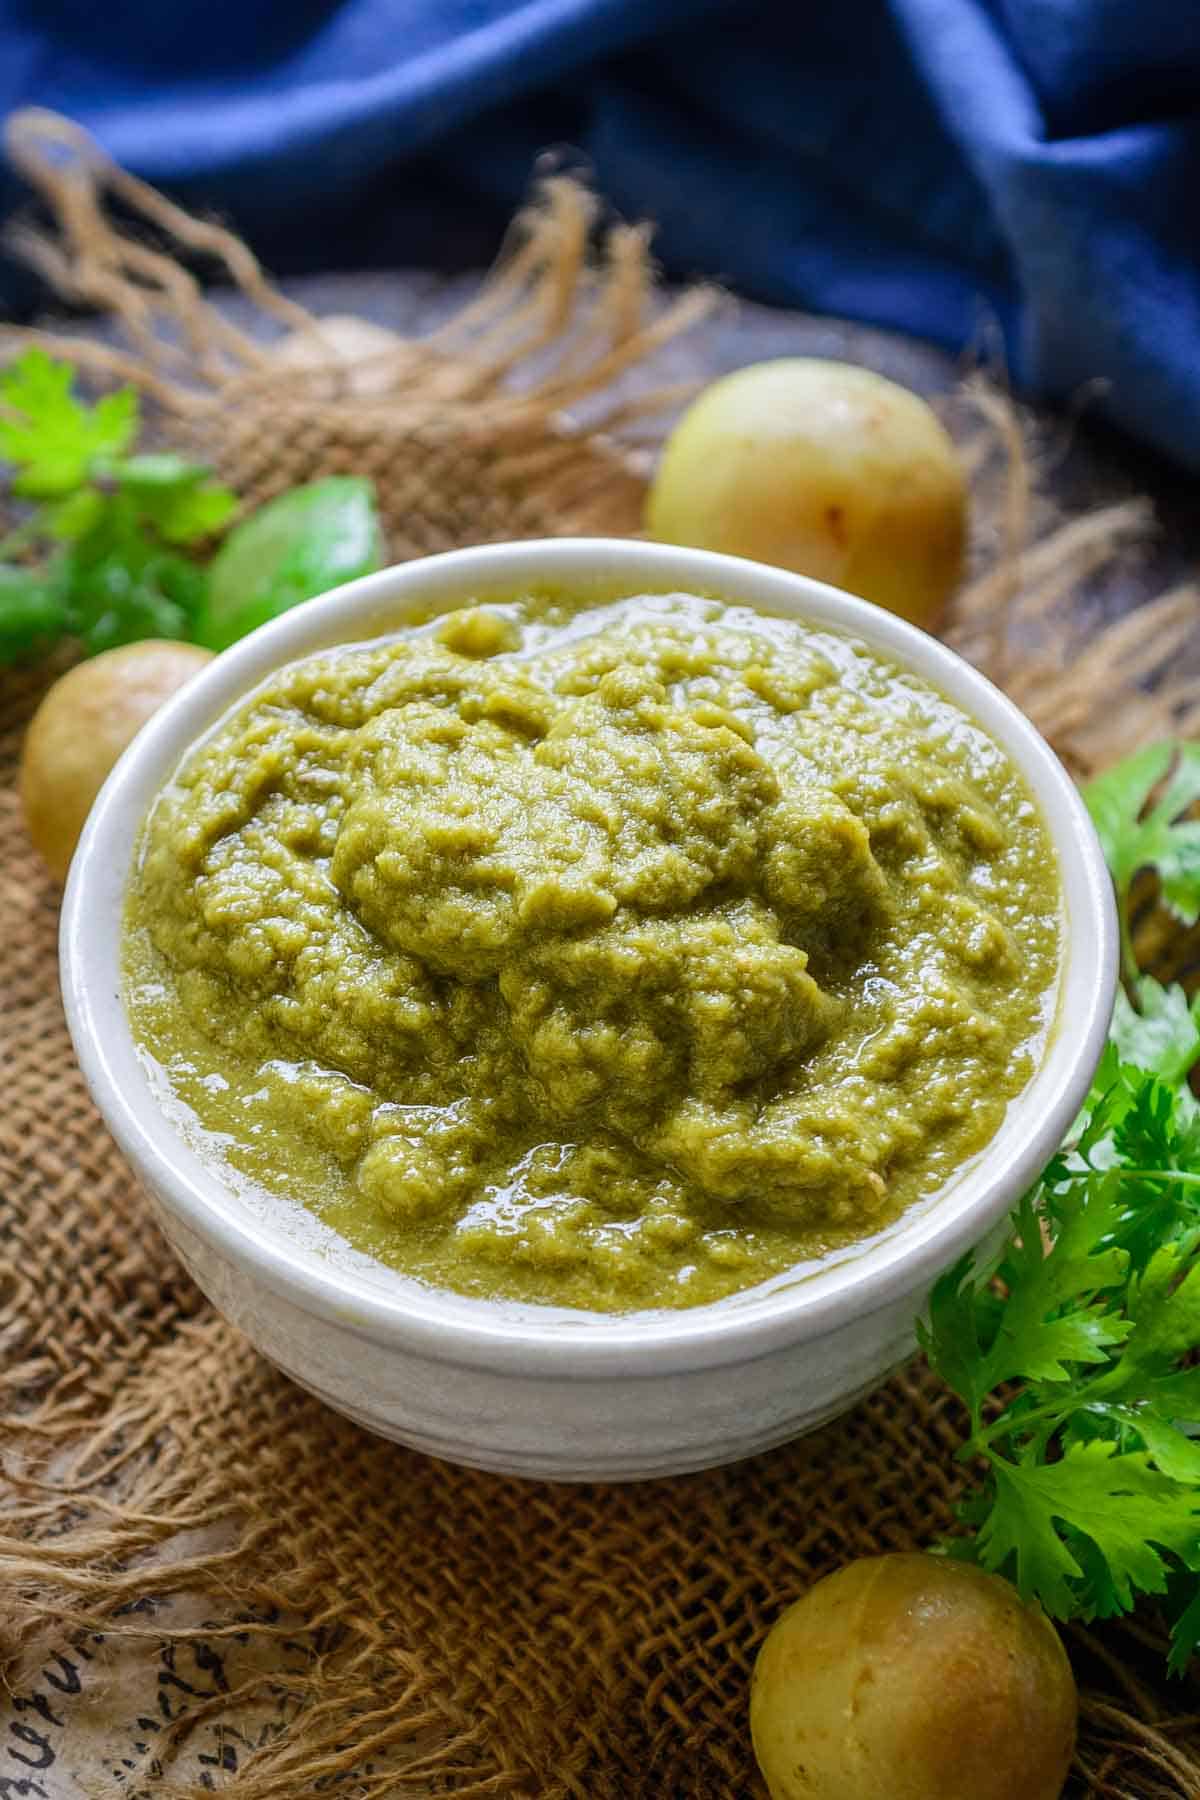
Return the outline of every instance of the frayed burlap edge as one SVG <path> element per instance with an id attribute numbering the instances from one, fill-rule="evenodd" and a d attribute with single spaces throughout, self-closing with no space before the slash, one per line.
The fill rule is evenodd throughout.
<path id="1" fill-rule="evenodd" d="M 320 320 L 276 289 L 240 239 L 217 223 L 196 218 L 111 162 L 76 124 L 35 108 L 11 117 L 5 134 L 9 156 L 52 211 L 54 232 L 19 227 L 15 244 L 65 298 L 105 311 L 127 340 L 124 348 L 36 330 L 0 329 L 0 356 L 38 342 L 98 376 L 132 381 L 161 407 L 175 434 L 207 453 L 251 505 L 316 471 L 349 466 L 375 476 L 394 556 L 554 528 L 560 534 L 638 530 L 645 476 L 628 440 L 641 427 L 667 416 L 683 396 L 678 385 L 626 391 L 621 378 L 712 312 L 721 296 L 700 286 L 665 300 L 656 286 L 646 226 L 612 223 L 595 254 L 598 202 L 571 177 L 548 177 L 514 223 L 507 252 L 474 299 L 430 335 L 410 341 L 354 320 Z M 1040 496 L 1031 434 L 1011 397 L 976 374 L 945 404 L 974 482 L 973 574 L 955 600 L 942 635 L 1014 696 L 1077 774 L 1089 773 L 1137 744 L 1200 724 L 1200 669 L 1193 653 L 1200 591 L 1190 582 L 1105 625 L 1079 599 L 1115 556 L 1153 531 L 1152 508 L 1137 498 L 1061 521 Z M 180 259 L 198 260 L 254 303 L 261 325 L 286 335 L 272 345 L 229 320 Z M 468 501 L 455 504 L 467 470 Z"/>
<path id="2" fill-rule="evenodd" d="M 743 1709 L 748 1666 L 772 1615 L 819 1572 L 852 1554 L 928 1541 L 950 1525 L 957 1419 L 945 1393 L 918 1364 L 824 1434 L 741 1468 L 631 1489 L 563 1491 L 456 1471 L 368 1438 L 277 1376 L 203 1303 L 142 1228 L 138 1197 L 81 1092 L 53 995 L 53 901 L 8 809 L 3 826 L 7 904 L 23 933 L 2 1017 L 14 1026 L 14 1099 L 3 1125 L 4 1185 L 20 1247 L 0 1264 L 7 1503 L 0 1647 L 14 1681 L 53 1649 L 102 1635 L 110 1653 L 171 1638 L 170 1616 L 152 1608 L 186 1592 L 208 1613 L 178 1639 L 239 1647 L 220 1695 L 185 1706 L 123 1782 L 123 1793 L 190 1796 L 206 1790 L 170 1768 L 204 1726 L 269 1701 L 280 1731 L 243 1758 L 228 1782 L 244 1800 L 276 1800 L 335 1784 L 356 1795 L 742 1795 L 752 1783 Z M 666 302 L 655 291 L 645 230 L 616 225 L 595 254 L 595 202 L 573 181 L 550 180 L 516 224 L 508 254 L 469 307 L 419 343 L 312 317 L 271 286 L 244 245 L 218 225 L 195 219 L 112 165 L 74 125 L 42 112 L 10 121 L 9 152 L 48 202 L 56 230 L 24 235 L 24 250 L 65 296 L 103 309 L 123 328 L 123 349 L 41 332 L 3 331 L 0 351 L 39 341 L 100 377 L 134 381 L 159 410 L 163 431 L 207 454 L 250 504 L 306 476 L 348 468 L 373 474 L 396 556 L 494 537 L 638 529 L 644 476 L 631 446 L 640 425 L 678 402 L 677 389 L 623 394 L 622 376 L 710 310 L 717 297 L 701 289 Z M 1151 529 L 1148 507 L 1136 500 L 1064 522 L 1044 505 L 1026 424 L 1005 394 L 975 377 L 950 404 L 976 497 L 972 575 L 946 623 L 946 638 L 1009 689 L 1081 775 L 1142 741 L 1196 725 L 1200 686 L 1185 659 L 1200 605 L 1186 586 L 1099 630 L 1080 603 L 1090 580 Z M 1084 1692 L 1084 1724 L 1071 1792 L 1111 1800 L 1175 1800 L 1200 1793 L 1196 1684 L 1163 1684 L 1161 1635 L 1151 1620 L 1071 1632 Z M 178 257 L 202 257 L 244 293 L 282 337 L 268 348 L 213 307 Z M 12 677 L 10 754 L 41 683 Z M 445 1560 L 449 1576 L 427 1570 L 412 1543 Z M 299 1667 L 281 1651 L 303 1641 Z"/>

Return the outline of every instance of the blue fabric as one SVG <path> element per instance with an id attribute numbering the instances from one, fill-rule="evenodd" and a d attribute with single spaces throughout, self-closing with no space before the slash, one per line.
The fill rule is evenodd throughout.
<path id="1" fill-rule="evenodd" d="M 570 145 L 619 212 L 658 220 L 657 250 L 673 273 L 713 273 L 754 297 L 897 327 L 958 348 L 999 320 L 1015 378 L 1029 390 L 1062 397 L 1098 378 L 1109 384 L 1102 404 L 1118 423 L 1200 470 L 1200 5 L 1194 0 L 634 0 L 156 0 L 97 7 L 95 0 L 0 0 L 0 111 L 31 102 L 63 110 L 87 125 L 119 160 L 185 199 L 229 216 L 277 271 L 426 263 L 460 267 L 487 254 L 544 146 Z M 29 298 L 11 264 L 0 270 L 0 303 L 13 311 Z M 0 171 L 0 214 L 21 202 L 11 171 Z"/>

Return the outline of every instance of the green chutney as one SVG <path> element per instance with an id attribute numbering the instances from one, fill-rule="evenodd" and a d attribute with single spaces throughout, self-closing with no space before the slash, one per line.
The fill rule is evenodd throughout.
<path id="1" fill-rule="evenodd" d="M 988 1142 L 1032 1072 L 1053 1015 L 1061 930 L 1059 878 L 1046 830 L 1023 780 L 987 733 L 931 687 L 848 638 L 692 595 L 615 599 L 542 593 L 447 613 L 385 639 L 313 655 L 273 674 L 188 756 L 148 817 L 128 892 L 124 984 L 133 1031 L 207 1154 L 266 1192 L 302 1202 L 347 1242 L 413 1277 L 467 1294 L 613 1312 L 709 1302 L 875 1232 L 939 1187 Z"/>

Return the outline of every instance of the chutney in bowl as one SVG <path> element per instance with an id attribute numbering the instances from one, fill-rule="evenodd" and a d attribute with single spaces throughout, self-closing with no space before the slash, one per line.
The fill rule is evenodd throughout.
<path id="1" fill-rule="evenodd" d="M 1060 1142 L 1086 1091 L 1107 1030 L 1116 971 L 1112 886 L 1072 781 L 1018 709 L 944 646 L 880 610 L 809 580 L 736 559 L 630 541 L 561 540 L 482 547 L 403 565 L 309 602 L 225 652 L 146 726 L 106 784 L 80 843 L 65 898 L 61 958 L 68 1019 L 92 1094 L 144 1182 L 165 1232 L 211 1298 L 279 1365 L 354 1418 L 425 1450 L 494 1469 L 568 1479 L 642 1476 L 710 1465 L 786 1440 L 842 1410 L 912 1351 L 915 1318 L 937 1274 L 990 1235 Z M 286 826 L 304 877 L 329 884 L 309 935 L 264 892 L 282 880 L 253 808 L 231 791 L 186 824 L 186 781 L 228 732 L 303 733 L 299 713 L 329 705 L 313 767 L 341 798 Z M 281 820 L 298 747 L 259 757 L 227 757 Z M 391 983 L 338 986 L 354 957 L 321 952 L 322 933 L 342 931 L 391 970 Z M 154 1009 L 192 975 L 213 1004 L 155 1041 Z M 158 807 L 171 824 L 161 877 L 175 898 L 142 907 Z M 393 1040 L 370 1011 L 383 992 L 429 1009 Z M 316 663 L 362 658 L 364 682 L 311 683 Z M 385 730 L 375 703 L 391 681 L 407 696 Z M 907 748 L 888 748 L 889 718 L 921 719 Z M 414 657 L 433 669 L 434 699 L 412 695 Z M 831 708 L 824 765 L 803 736 Z M 838 1080 L 863 1101 L 836 1120 Z M 525 1253 L 549 1210 L 545 1257 Z M 628 1259 L 604 1251 L 623 1230 L 636 1246 Z M 367 1060 L 350 1053 L 356 1006 Z M 155 945 L 154 917 L 182 907 Z M 277 702 L 250 727 L 259 691 Z"/>
<path id="2" fill-rule="evenodd" d="M 348 645 L 289 663 L 256 688 L 176 770 L 147 820 L 127 905 L 124 981 L 129 1019 L 208 1153 L 270 1190 L 302 1201 L 352 1244 L 411 1276 L 473 1295 L 609 1311 L 708 1303 L 884 1227 L 984 1147 L 1029 1076 L 1054 1010 L 1062 917 L 1056 858 L 1029 788 L 996 742 L 934 687 L 854 639 L 703 596 L 670 592 L 599 597 L 585 585 L 470 604 L 374 643 Z"/>

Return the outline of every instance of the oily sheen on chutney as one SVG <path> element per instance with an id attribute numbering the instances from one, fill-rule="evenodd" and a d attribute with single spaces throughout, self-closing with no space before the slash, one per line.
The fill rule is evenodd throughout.
<path id="1" fill-rule="evenodd" d="M 979 726 L 920 679 L 839 634 L 685 594 L 596 599 L 549 591 L 464 607 L 382 640 L 319 653 L 277 671 L 186 758 L 148 817 L 127 900 L 124 990 L 133 1028 L 193 1139 L 241 1180 L 307 1206 L 341 1238 L 411 1276 L 469 1294 L 607 1311 L 710 1302 L 875 1231 L 940 1186 L 988 1141 L 1032 1071 L 1052 1010 L 1061 929 L 1058 872 L 1040 816 L 1017 771 Z"/>

